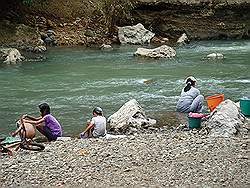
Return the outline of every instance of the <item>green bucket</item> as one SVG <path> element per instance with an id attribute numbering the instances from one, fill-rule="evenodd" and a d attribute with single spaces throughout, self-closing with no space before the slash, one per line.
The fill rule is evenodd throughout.
<path id="1" fill-rule="evenodd" d="M 240 101 L 240 108 L 242 113 L 246 116 L 250 116 L 250 99 L 248 98 L 244 99 L 246 98 L 241 98 Z"/>
<path id="2" fill-rule="evenodd" d="M 188 117 L 188 120 L 189 128 L 199 128 L 201 125 L 201 118 L 192 117 Z"/>

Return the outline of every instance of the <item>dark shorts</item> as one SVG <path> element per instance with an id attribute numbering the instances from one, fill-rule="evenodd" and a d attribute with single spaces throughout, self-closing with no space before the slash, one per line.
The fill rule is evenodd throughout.
<path id="1" fill-rule="evenodd" d="M 45 136 L 48 140 L 49 141 L 55 141 L 59 136 L 53 134 L 48 127 L 44 126 L 43 127 L 39 128 L 41 127 L 37 127 L 37 130 Z"/>
<path id="2" fill-rule="evenodd" d="M 58 136 L 53 134 L 48 127 L 44 127 L 45 136 L 47 137 L 49 141 L 55 141 L 56 140 Z"/>

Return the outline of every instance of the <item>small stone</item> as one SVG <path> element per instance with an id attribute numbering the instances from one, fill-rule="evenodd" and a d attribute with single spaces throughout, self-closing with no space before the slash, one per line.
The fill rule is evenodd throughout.
<path id="1" fill-rule="evenodd" d="M 243 155 L 239 155 L 238 158 L 239 159 L 248 159 L 248 156 Z"/>

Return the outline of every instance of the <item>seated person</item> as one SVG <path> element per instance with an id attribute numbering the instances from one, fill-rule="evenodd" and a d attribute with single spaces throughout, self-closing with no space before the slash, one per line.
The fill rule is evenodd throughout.
<path id="1" fill-rule="evenodd" d="M 18 128 L 15 131 L 11 132 L 12 137 L 13 136 L 16 136 L 19 132 L 20 137 L 23 138 L 33 139 L 35 136 L 35 129 L 32 124 L 28 123 L 24 123 L 22 117 L 18 122 L 17 120 L 17 124 L 16 122 Z M 25 132 L 24 130 L 25 128 Z"/>
<path id="2" fill-rule="evenodd" d="M 185 113 L 192 112 L 201 112 L 202 110 L 202 109 L 204 98 L 201 94 L 200 96 L 200 91 L 196 88 L 195 87 L 197 81 L 196 80 L 193 76 L 189 76 L 185 81 L 186 86 L 182 89 L 180 98 L 178 100 L 176 108 L 178 112 L 187 112 Z"/>
<path id="3" fill-rule="evenodd" d="M 28 115 L 24 116 L 23 117 L 23 122 L 26 123 L 30 123 L 36 125 L 36 129 L 42 134 L 46 137 L 49 142 L 51 141 L 55 141 L 57 138 L 62 136 L 62 129 L 60 124 L 55 117 L 50 114 L 50 108 L 48 104 L 47 103 L 43 103 L 39 105 L 41 116 L 37 118 Z M 44 123 L 44 125 L 41 124 Z"/>
<path id="4" fill-rule="evenodd" d="M 106 119 L 103 115 L 103 111 L 100 107 L 96 107 L 93 111 L 93 119 L 92 117 L 91 121 L 87 121 L 86 129 L 80 134 L 80 138 L 84 139 L 85 138 L 89 138 L 93 137 L 95 138 L 102 137 L 106 135 Z"/>

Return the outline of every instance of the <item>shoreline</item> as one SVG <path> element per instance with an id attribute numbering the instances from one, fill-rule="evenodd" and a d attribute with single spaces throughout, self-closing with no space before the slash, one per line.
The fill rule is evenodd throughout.
<path id="1" fill-rule="evenodd" d="M 0 157 L 0 163 L 2 167 L 0 170 L 0 183 L 1 187 L 36 187 L 59 186 L 70 187 L 74 186 L 95 187 L 181 187 L 192 186 L 196 187 L 207 186 L 245 187 L 250 183 L 248 178 L 249 166 L 249 138 L 243 136 L 227 138 L 215 138 L 202 135 L 196 130 L 187 131 L 173 130 L 163 130 L 163 131 L 150 134 L 140 134 L 123 138 L 107 140 L 103 138 L 82 140 L 78 139 L 74 139 L 70 141 L 57 141 L 47 144 L 44 152 L 18 151 L 13 157 L 5 156 Z"/>

